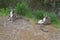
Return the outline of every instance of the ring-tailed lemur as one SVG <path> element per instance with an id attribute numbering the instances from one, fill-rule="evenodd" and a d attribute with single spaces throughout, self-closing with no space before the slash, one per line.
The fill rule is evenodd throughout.
<path id="1" fill-rule="evenodd" d="M 9 20 L 13 22 L 14 21 L 16 17 L 15 10 L 11 9 L 9 17 Z"/>
<path id="2" fill-rule="evenodd" d="M 49 31 L 44 29 L 44 24 L 46 24 L 46 18 L 49 16 L 45 15 L 43 19 L 38 21 L 38 24 L 40 24 L 40 29 L 46 32 L 47 32 Z"/>

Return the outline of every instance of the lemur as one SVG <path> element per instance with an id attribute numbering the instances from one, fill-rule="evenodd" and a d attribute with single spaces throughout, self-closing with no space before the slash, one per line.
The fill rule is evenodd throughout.
<path id="1" fill-rule="evenodd" d="M 9 20 L 13 22 L 14 20 L 15 22 L 16 14 L 14 9 L 13 9 L 11 9 L 9 17 Z"/>
<path id="2" fill-rule="evenodd" d="M 40 29 L 46 32 L 48 32 L 48 30 L 44 30 L 44 25 L 49 24 L 51 20 L 50 19 L 47 15 L 48 14 L 44 15 L 44 18 L 38 21 L 38 24 L 40 24 Z"/>

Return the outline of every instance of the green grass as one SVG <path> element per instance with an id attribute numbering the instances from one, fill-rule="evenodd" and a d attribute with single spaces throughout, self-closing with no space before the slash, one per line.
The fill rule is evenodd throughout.
<path id="1" fill-rule="evenodd" d="M 7 16 L 9 14 L 5 13 L 1 13 L 0 11 L 0 16 Z"/>
<path id="2" fill-rule="evenodd" d="M 58 21 L 51 24 L 57 28 L 60 28 L 60 21 Z"/>
<path id="3" fill-rule="evenodd" d="M 0 16 L 5 16 L 9 15 L 9 13 L 10 9 L 8 8 L 4 9 L 0 9 Z"/>

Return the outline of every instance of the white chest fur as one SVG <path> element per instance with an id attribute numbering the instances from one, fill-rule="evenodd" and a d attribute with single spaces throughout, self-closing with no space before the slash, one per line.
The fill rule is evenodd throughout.
<path id="1" fill-rule="evenodd" d="M 38 21 L 38 24 L 43 24 L 46 20 L 45 16 L 43 19 Z"/>
<path id="2" fill-rule="evenodd" d="M 10 12 L 10 17 L 13 17 L 13 11 Z"/>

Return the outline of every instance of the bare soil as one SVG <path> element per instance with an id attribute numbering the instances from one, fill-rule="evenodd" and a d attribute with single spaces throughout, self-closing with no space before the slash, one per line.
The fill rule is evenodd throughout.
<path id="1" fill-rule="evenodd" d="M 24 18 L 17 19 L 16 21 L 12 23 L 10 21 L 9 22 L 7 17 L 0 17 L 0 40 L 60 40 L 60 31 L 58 29 L 51 25 L 45 25 L 45 27 L 43 27 L 49 31 L 47 32 L 45 32 L 40 29 L 40 25 L 36 24 L 35 23 L 33 19 L 29 19 L 29 21 L 24 19 Z"/>

